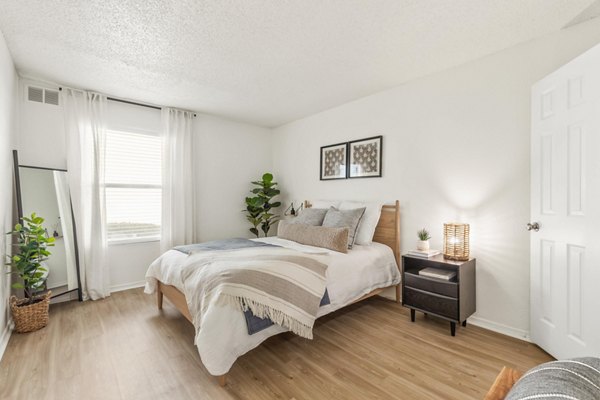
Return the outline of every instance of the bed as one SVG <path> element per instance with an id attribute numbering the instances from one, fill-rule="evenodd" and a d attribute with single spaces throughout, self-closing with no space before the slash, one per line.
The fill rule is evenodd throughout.
<path id="1" fill-rule="evenodd" d="M 359 301 L 378 294 L 388 288 L 395 288 L 396 302 L 400 302 L 400 284 L 399 262 L 400 248 L 399 225 L 399 201 L 394 204 L 383 206 L 371 245 L 365 246 L 356 245 L 345 254 L 317 247 L 308 246 L 275 237 L 252 239 L 267 245 L 273 245 L 307 255 L 313 258 L 326 261 L 328 265 L 326 283 L 329 303 L 319 308 L 317 318 Z M 195 342 L 204 365 L 210 374 L 217 377 L 221 386 L 226 385 L 226 375 L 237 359 L 270 337 L 288 330 L 278 325 L 274 325 L 250 335 L 246 329 L 246 321 L 242 312 L 218 303 L 204 313 L 200 329 L 196 318 L 196 331 Z M 167 297 L 186 319 L 193 323 L 198 313 L 193 305 L 194 289 L 182 276 L 181 269 L 188 255 L 176 250 L 169 250 L 160 257 L 149 267 L 147 275 L 146 293 L 156 293 L 158 310 L 162 308 L 163 297 Z M 304 206 L 311 207 L 307 201 Z"/>

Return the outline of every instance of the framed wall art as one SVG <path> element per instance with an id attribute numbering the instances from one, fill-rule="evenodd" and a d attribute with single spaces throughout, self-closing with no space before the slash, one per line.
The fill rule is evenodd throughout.
<path id="1" fill-rule="evenodd" d="M 341 143 L 337 144 L 331 145 L 321 147 L 320 162 L 320 180 L 325 180 L 346 179 L 347 175 L 347 165 L 348 143 Z"/>
<path id="2" fill-rule="evenodd" d="M 352 141 L 348 143 L 348 161 L 349 165 L 348 172 L 348 178 L 357 178 L 380 177 L 382 176 L 382 135 L 370 138 Z"/>

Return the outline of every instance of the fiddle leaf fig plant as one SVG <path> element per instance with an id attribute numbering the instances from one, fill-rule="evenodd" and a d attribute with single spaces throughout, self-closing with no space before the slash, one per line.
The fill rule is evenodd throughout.
<path id="1" fill-rule="evenodd" d="M 258 238 L 261 231 L 267 236 L 271 226 L 279 220 L 279 216 L 273 213 L 272 210 L 281 206 L 281 202 L 277 201 L 273 201 L 273 198 L 280 194 L 280 190 L 277 187 L 277 183 L 273 181 L 273 175 L 270 173 L 265 173 L 260 180 L 250 182 L 257 187 L 251 190 L 252 195 L 245 198 L 246 207 L 245 211 L 247 220 L 253 225 L 249 230 Z"/>
<path id="2" fill-rule="evenodd" d="M 6 264 L 11 266 L 10 274 L 14 274 L 19 278 L 18 282 L 13 283 L 12 287 L 16 289 L 23 289 L 31 305 L 35 300 L 35 295 L 43 286 L 47 270 L 42 264 L 51 254 L 47 247 L 54 246 L 55 238 L 47 235 L 46 229 L 42 226 L 44 219 L 32 212 L 31 216 L 22 218 L 23 224 L 17 223 L 13 231 L 8 233 L 17 236 L 16 250 L 12 256 L 8 256 L 10 261 Z"/>

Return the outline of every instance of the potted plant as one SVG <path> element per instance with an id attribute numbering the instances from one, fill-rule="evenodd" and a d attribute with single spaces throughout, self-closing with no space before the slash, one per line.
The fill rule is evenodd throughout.
<path id="1" fill-rule="evenodd" d="M 18 276 L 18 281 L 11 286 L 16 289 L 23 289 L 26 298 L 19 299 L 15 296 L 11 296 L 10 301 L 11 310 L 15 324 L 15 330 L 20 333 L 35 331 L 47 325 L 49 304 L 51 292 L 40 294 L 43 290 L 47 272 L 44 262 L 50 255 L 48 247 L 54 246 L 54 237 L 48 237 L 46 230 L 42 225 L 44 219 L 32 213 L 30 217 L 22 217 L 23 224 L 17 223 L 11 233 L 17 237 L 16 250 L 7 264 L 11 266 L 10 273 Z"/>
<path id="2" fill-rule="evenodd" d="M 246 217 L 253 227 L 249 229 L 258 239 L 259 235 L 259 226 L 266 238 L 271 226 L 280 218 L 272 213 L 272 209 L 282 206 L 280 202 L 271 202 L 274 197 L 280 194 L 280 190 L 276 188 L 277 183 L 273 181 L 273 175 L 269 173 L 264 173 L 260 181 L 253 181 L 252 184 L 258 186 L 251 190 L 253 196 L 245 198 L 246 206 Z"/>
<path id="3" fill-rule="evenodd" d="M 417 243 L 417 249 L 423 251 L 429 250 L 430 246 L 428 241 L 432 238 L 431 237 L 428 231 L 424 228 L 420 230 L 417 233 L 419 240 Z"/>

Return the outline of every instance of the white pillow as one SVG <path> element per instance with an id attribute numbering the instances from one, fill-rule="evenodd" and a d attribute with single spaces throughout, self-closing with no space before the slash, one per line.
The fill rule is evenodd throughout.
<path id="1" fill-rule="evenodd" d="M 311 203 L 311 207 L 314 208 L 324 209 L 328 209 L 331 207 L 338 208 L 339 210 L 340 201 L 319 200 L 314 200 L 316 201 L 308 201 Z M 359 208 L 361 207 L 357 207 L 355 208 Z"/>
<path id="2" fill-rule="evenodd" d="M 342 210 L 346 210 L 366 207 L 365 213 L 364 213 L 359 225 L 355 240 L 355 244 L 362 245 L 369 245 L 372 243 L 375 230 L 380 218 L 383 202 L 355 202 L 345 201 L 340 204 L 339 209 Z"/>

